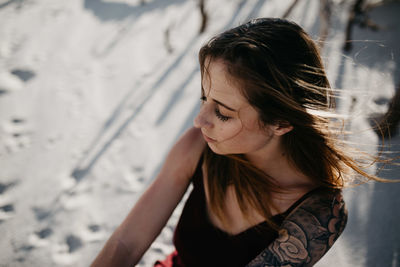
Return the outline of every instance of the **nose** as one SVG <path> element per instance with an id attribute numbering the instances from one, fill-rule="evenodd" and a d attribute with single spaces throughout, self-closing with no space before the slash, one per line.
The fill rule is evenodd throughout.
<path id="1" fill-rule="evenodd" d="M 203 104 L 200 108 L 200 110 L 194 120 L 194 126 L 197 128 L 211 128 L 213 125 L 210 119 L 210 113 L 206 104 Z"/>

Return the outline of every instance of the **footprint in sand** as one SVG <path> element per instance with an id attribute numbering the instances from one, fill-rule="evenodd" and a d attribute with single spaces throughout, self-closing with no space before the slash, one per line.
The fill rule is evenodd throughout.
<path id="1" fill-rule="evenodd" d="M 16 184 L 15 182 L 13 183 L 1 183 L 0 181 L 0 223 L 13 217 L 14 215 L 15 209 L 13 204 L 5 197 L 5 193 L 8 189 Z"/>
<path id="2" fill-rule="evenodd" d="M 0 72 L 0 95 L 7 93 L 8 93 L 21 90 L 24 86 L 24 82 L 14 75 L 8 72 Z"/>
<path id="3" fill-rule="evenodd" d="M 67 236 L 65 241 L 68 247 L 68 252 L 71 253 L 75 252 L 83 246 L 82 240 L 77 236 L 72 234 L 71 234 Z"/>
<path id="4" fill-rule="evenodd" d="M 45 239 L 52 235 L 53 231 L 51 228 L 45 228 L 41 230 L 36 232 L 35 234 L 41 239 Z"/>
<path id="5" fill-rule="evenodd" d="M 7 190 L 16 185 L 17 184 L 14 180 L 14 182 L 4 183 L 5 182 L 0 182 L 0 195 L 4 194 Z"/>
<path id="6" fill-rule="evenodd" d="M 32 71 L 28 69 L 22 69 L 16 68 L 12 70 L 11 69 L 11 74 L 12 74 L 20 79 L 21 81 L 26 82 L 27 82 L 36 76 L 35 72 Z"/>
<path id="7" fill-rule="evenodd" d="M 14 213 L 14 206 L 15 205 L 11 204 L 0 205 L 0 223 L 13 217 Z"/>
<path id="8" fill-rule="evenodd" d="M 35 232 L 29 236 L 28 241 L 29 239 L 29 244 L 34 247 L 44 247 L 49 245 L 50 243 L 49 237 L 53 234 L 53 232 L 52 228 L 46 227 L 42 229 Z"/>
<path id="9" fill-rule="evenodd" d="M 110 234 L 106 232 L 103 227 L 97 224 L 91 224 L 86 227 L 88 228 L 81 232 L 82 241 L 83 240 L 86 242 L 84 243 L 100 242 L 104 241 L 108 236 Z"/>
<path id="10" fill-rule="evenodd" d="M 132 166 L 130 169 L 122 170 L 122 177 L 124 181 L 123 186 L 117 188 L 118 192 L 122 192 L 133 193 L 140 192 L 143 188 L 145 186 L 144 169 L 142 166 Z"/>
<path id="11" fill-rule="evenodd" d="M 33 233 L 29 237 L 29 244 L 24 246 L 26 247 L 37 248 L 41 247 L 50 246 L 53 252 L 52 258 L 54 262 L 58 265 L 73 265 L 78 260 L 79 256 L 75 253 L 81 249 L 85 243 L 81 237 L 76 234 L 69 234 L 64 237 L 63 242 L 57 244 L 53 243 L 50 239 L 53 234 L 53 229 L 50 227 L 45 227 Z"/>
<path id="12" fill-rule="evenodd" d="M 44 208 L 38 207 L 32 207 L 32 210 L 35 216 L 36 220 L 40 222 L 41 221 L 45 220 L 47 218 L 51 215 L 51 211 Z"/>
<path id="13" fill-rule="evenodd" d="M 78 259 L 78 255 L 74 252 L 76 252 L 82 247 L 84 243 L 80 237 L 74 234 L 70 234 L 66 236 L 65 235 L 64 243 L 53 246 L 53 253 L 52 258 L 55 263 L 59 265 L 68 265 L 75 264 Z"/>
<path id="14" fill-rule="evenodd" d="M 22 149 L 29 147 L 31 144 L 31 136 L 32 132 L 29 128 L 25 119 L 16 117 L 2 124 L 0 130 L 0 136 L 3 141 L 3 149 L 0 150 L 0 156 L 3 152 L 9 154 L 14 153 Z"/>
<path id="15" fill-rule="evenodd" d="M 17 68 L 10 71 L 6 71 L 0 72 L 0 95 L 11 92 L 21 90 L 24 86 L 26 82 L 27 82 L 36 76 L 35 72 L 32 71 L 28 69 Z"/>

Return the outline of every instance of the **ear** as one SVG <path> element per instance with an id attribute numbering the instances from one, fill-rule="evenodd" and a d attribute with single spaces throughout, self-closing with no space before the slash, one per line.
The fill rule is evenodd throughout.
<path id="1" fill-rule="evenodd" d="M 275 135 L 280 136 L 282 136 L 287 133 L 293 130 L 293 126 L 288 122 L 286 121 L 280 121 L 275 125 L 273 130 Z"/>

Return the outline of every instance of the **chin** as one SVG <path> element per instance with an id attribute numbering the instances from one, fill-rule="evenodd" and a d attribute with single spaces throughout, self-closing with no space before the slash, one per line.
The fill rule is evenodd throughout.
<path id="1" fill-rule="evenodd" d="M 208 143 L 208 146 L 215 154 L 222 155 L 237 154 L 239 154 L 225 149 L 222 149 L 217 146 L 213 144 Z"/>
<path id="2" fill-rule="evenodd" d="M 222 151 L 217 147 L 213 144 L 208 143 L 208 147 L 216 154 L 220 155 L 224 155 L 227 154 Z"/>

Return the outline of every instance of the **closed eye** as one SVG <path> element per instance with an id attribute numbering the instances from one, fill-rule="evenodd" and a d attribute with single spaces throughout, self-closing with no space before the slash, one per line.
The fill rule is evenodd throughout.
<path id="1" fill-rule="evenodd" d="M 219 109 L 219 108 L 216 107 L 215 110 L 215 114 L 217 118 L 224 122 L 230 119 L 232 117 L 226 116 L 222 114 L 221 113 Z"/>
<path id="2" fill-rule="evenodd" d="M 231 117 L 223 115 L 220 111 L 218 105 L 217 103 L 216 106 L 214 110 L 216 117 L 220 120 L 224 122 L 229 121 L 227 120 L 231 119 Z M 200 99 L 203 103 L 207 101 L 207 97 L 203 95 L 203 96 L 200 97 Z"/>

